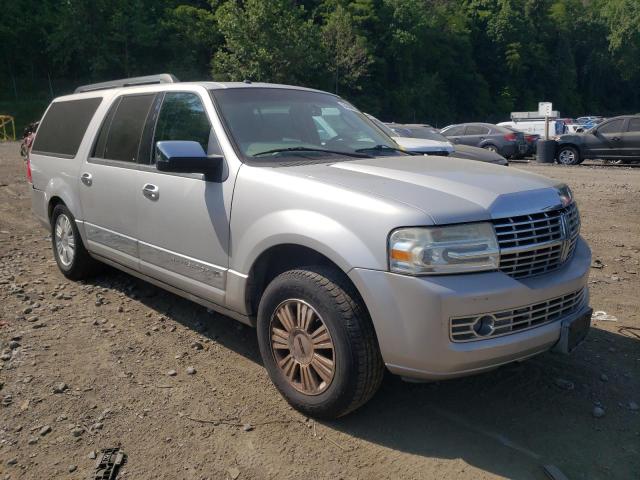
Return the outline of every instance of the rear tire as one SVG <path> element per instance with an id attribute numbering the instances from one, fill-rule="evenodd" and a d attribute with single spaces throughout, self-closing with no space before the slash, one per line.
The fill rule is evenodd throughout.
<path id="1" fill-rule="evenodd" d="M 368 401 L 378 389 L 383 378 L 384 368 L 373 326 L 366 310 L 361 303 L 353 287 L 334 269 L 323 267 L 308 267 L 282 273 L 268 285 L 260 301 L 257 323 L 258 339 L 263 362 L 274 384 L 283 396 L 294 408 L 307 415 L 319 418 L 338 418 L 356 409 Z"/>
<path id="2" fill-rule="evenodd" d="M 483 148 L 486 150 L 499 154 L 499 150 L 498 149 L 495 145 L 491 144 L 488 144 L 482 147 Z"/>
<path id="3" fill-rule="evenodd" d="M 74 218 L 72 214 L 64 204 L 59 204 L 54 207 L 51 217 L 51 237 L 54 256 L 60 270 L 67 278 L 74 280 L 79 280 L 93 275 L 98 272 L 100 268 L 100 264 L 90 256 L 83 243 Z"/>
<path id="4" fill-rule="evenodd" d="M 568 146 L 562 146 L 558 149 L 557 153 L 557 157 L 558 163 L 565 165 L 576 165 L 582 163 L 579 151 L 575 147 L 567 145 Z"/>

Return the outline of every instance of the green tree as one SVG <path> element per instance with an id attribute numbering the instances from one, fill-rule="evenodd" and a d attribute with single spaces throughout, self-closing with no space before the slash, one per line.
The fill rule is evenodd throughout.
<path id="1" fill-rule="evenodd" d="M 305 19 L 305 7 L 292 5 L 291 1 L 285 0 L 245 0 L 243 7 L 234 1 L 228 1 L 218 8 L 216 15 L 219 29 L 225 40 L 224 45 L 215 53 L 212 63 L 212 74 L 215 79 L 234 80 L 250 79 L 256 81 L 310 85 L 322 84 L 320 36 L 317 29 L 310 19 Z"/>
<path id="2" fill-rule="evenodd" d="M 367 47 L 365 39 L 356 33 L 351 15 L 340 5 L 328 16 L 322 28 L 322 43 L 327 55 L 327 69 L 334 74 L 335 93 L 339 91 L 339 85 L 343 85 L 353 90 L 358 90 L 362 87 L 358 82 L 367 74 L 369 65 L 373 62 Z"/>

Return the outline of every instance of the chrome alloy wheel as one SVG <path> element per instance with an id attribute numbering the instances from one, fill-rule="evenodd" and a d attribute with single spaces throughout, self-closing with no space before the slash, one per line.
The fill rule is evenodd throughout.
<path id="1" fill-rule="evenodd" d="M 558 156 L 558 160 L 563 164 L 572 164 L 574 163 L 576 159 L 576 155 L 574 151 L 569 149 L 564 149 L 562 150 L 561 150 Z"/>
<path id="2" fill-rule="evenodd" d="M 55 244 L 59 259 L 62 265 L 66 268 L 68 268 L 72 265 L 75 255 L 76 246 L 74 234 L 70 219 L 64 213 L 57 216 L 55 227 Z"/>
<path id="3" fill-rule="evenodd" d="M 322 318 L 314 308 L 303 300 L 295 299 L 289 299 L 281 303 L 275 310 L 270 323 L 271 348 L 277 365 L 293 388 L 306 395 L 317 395 L 325 391 L 330 385 L 334 377 L 336 364 L 333 340 Z"/>

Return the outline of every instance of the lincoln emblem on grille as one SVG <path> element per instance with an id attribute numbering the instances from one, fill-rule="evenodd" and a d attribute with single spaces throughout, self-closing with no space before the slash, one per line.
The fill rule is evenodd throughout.
<path id="1" fill-rule="evenodd" d="M 560 258 L 562 263 L 566 260 L 570 252 L 571 248 L 571 242 L 570 219 L 568 213 L 563 213 L 560 218 L 560 222 L 562 239 L 562 248 Z"/>

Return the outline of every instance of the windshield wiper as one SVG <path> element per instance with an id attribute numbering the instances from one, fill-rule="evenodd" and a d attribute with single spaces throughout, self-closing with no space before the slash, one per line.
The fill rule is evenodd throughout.
<path id="1" fill-rule="evenodd" d="M 273 153 L 292 152 L 318 152 L 334 154 L 360 158 L 370 158 L 370 156 L 362 153 L 350 152 L 334 150 L 326 149 L 315 148 L 305 147 L 288 147 L 286 148 L 281 148 L 273 149 L 256 153 L 252 155 L 254 157 Z"/>
<path id="2" fill-rule="evenodd" d="M 406 154 L 410 153 L 406 151 L 399 148 L 397 148 L 382 144 L 379 144 L 372 147 L 363 148 L 355 150 L 355 152 L 377 151 L 395 151 L 400 152 Z"/>

